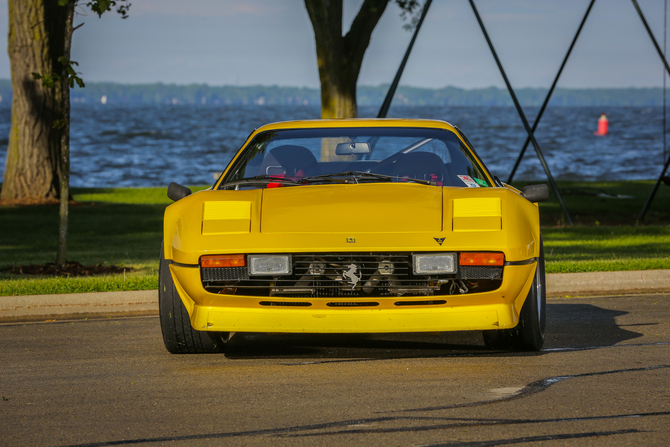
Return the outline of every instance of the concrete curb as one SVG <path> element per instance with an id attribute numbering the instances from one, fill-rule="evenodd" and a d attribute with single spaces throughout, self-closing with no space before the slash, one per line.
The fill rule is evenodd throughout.
<path id="1" fill-rule="evenodd" d="M 670 291 L 670 270 L 647 270 L 643 271 L 627 271 L 551 274 L 547 275 L 547 295 L 551 297 L 578 295 L 584 296 L 595 295 L 616 295 L 636 293 L 646 293 Z"/>
<path id="2" fill-rule="evenodd" d="M 0 297 L 0 322 L 5 322 L 43 319 L 47 317 L 68 318 L 82 318 L 92 316 L 158 314 L 158 290 L 153 290 L 140 291 L 108 292 L 45 295 L 10 296 Z"/>
<path id="3" fill-rule="evenodd" d="M 158 294 L 156 289 L 146 291 L 110 292 L 46 295 L 8 296 L 0 297 L 0 322 L 7 322 L 37 320 L 52 318 L 63 319 L 72 318 L 139 315 L 158 314 Z M 552 297 L 573 296 L 614 295 L 641 293 L 670 292 L 670 270 L 650 270 L 642 271 L 547 274 L 547 296 Z"/>

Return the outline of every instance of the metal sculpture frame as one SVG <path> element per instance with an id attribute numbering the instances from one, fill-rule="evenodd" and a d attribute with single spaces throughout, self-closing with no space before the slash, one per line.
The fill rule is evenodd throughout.
<path id="1" fill-rule="evenodd" d="M 493 56 L 496 62 L 528 136 L 519 154 L 508 179 L 508 183 L 511 182 L 526 151 L 528 144 L 532 143 L 547 177 L 568 222 L 572 227 L 573 223 L 568 210 L 564 203 L 541 149 L 534 135 L 537 128 L 565 66 L 596 0 L 591 0 L 560 67 L 540 109 L 532 127 L 528 123 L 526 117 L 494 48 L 473 0 L 468 0 L 470 4 Z M 402 61 L 378 114 L 378 118 L 385 118 L 389 108 L 412 49 L 432 0 L 427 0 L 425 4 L 420 18 Z M 653 34 L 637 1 L 631 0 L 651 39 L 667 71 L 670 76 L 670 67 Z M 665 163 L 657 181 L 639 216 L 639 221 L 643 220 L 646 213 L 650 206 L 670 164 L 670 157 Z"/>

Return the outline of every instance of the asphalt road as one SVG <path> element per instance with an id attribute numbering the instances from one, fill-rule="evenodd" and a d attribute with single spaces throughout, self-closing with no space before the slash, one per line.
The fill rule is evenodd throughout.
<path id="1" fill-rule="evenodd" d="M 163 347 L 157 317 L 152 317 L 0 326 L 0 446 L 153 445 L 197 446 L 212 445 L 349 445 L 382 446 L 443 445 L 474 446 L 511 445 L 667 445 L 670 434 L 670 294 L 549 300 L 546 349 L 536 355 L 486 351 L 478 333 L 353 336 L 311 335 L 236 334 L 229 343 L 229 352 L 224 355 L 169 355 Z"/>

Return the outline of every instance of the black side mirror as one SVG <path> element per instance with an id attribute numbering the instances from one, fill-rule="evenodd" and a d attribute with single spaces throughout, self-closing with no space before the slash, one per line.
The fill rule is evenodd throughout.
<path id="1" fill-rule="evenodd" d="M 176 202 L 177 201 L 187 196 L 192 194 L 192 191 L 188 188 L 184 186 L 178 184 L 173 182 L 168 185 L 167 194 L 168 198 Z"/>
<path id="2" fill-rule="evenodd" d="M 521 195 L 528 200 L 533 203 L 545 201 L 549 199 L 549 187 L 545 184 L 540 184 L 536 185 L 530 185 L 523 188 Z"/>

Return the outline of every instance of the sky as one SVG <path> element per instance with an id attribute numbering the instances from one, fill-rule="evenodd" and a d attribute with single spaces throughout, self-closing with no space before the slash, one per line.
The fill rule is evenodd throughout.
<path id="1" fill-rule="evenodd" d="M 205 84 L 214 85 L 274 85 L 319 88 L 313 30 L 302 0 L 131 0 L 130 17 L 123 21 L 116 13 L 100 17 L 83 8 L 79 9 L 75 24 L 84 23 L 74 34 L 71 59 L 78 62 L 83 79 L 88 82 Z M 590 0 L 476 0 L 476 4 L 510 80 L 514 87 L 548 87 L 552 82 Z M 662 86 L 663 66 L 630 0 L 597 0 L 561 78 L 558 87 L 575 88 L 645 87 Z M 424 23 L 400 85 L 433 88 L 453 86 L 464 88 L 504 87 L 504 83 L 467 0 L 434 0 Z M 358 85 L 377 85 L 391 82 L 412 35 L 404 30 L 398 7 L 394 4 L 388 7 L 374 32 L 361 69 Z M 664 0 L 638 0 L 661 47 L 663 43 Z M 0 0 L 0 47 L 7 48 L 8 15 L 7 0 Z M 344 31 L 348 28 L 363 0 L 344 0 Z M 0 79 L 10 79 L 9 57 L 4 52 L 0 57 Z"/>

